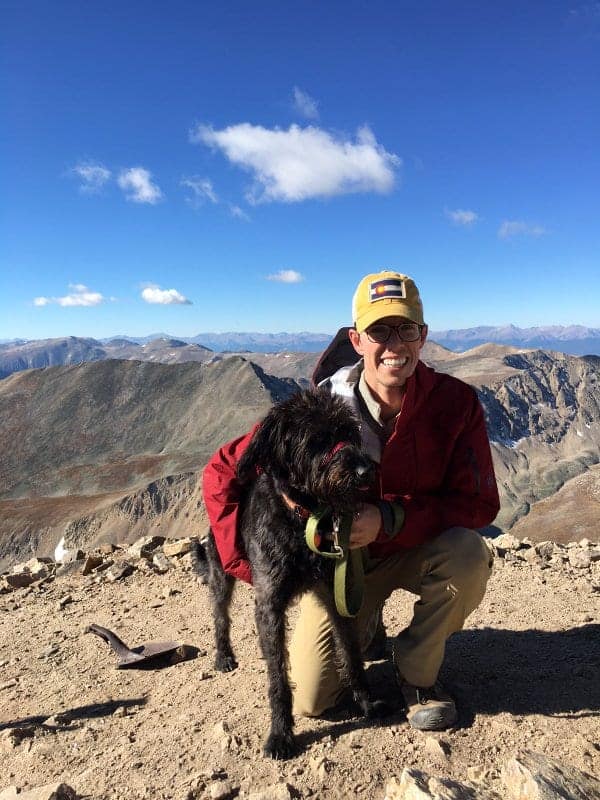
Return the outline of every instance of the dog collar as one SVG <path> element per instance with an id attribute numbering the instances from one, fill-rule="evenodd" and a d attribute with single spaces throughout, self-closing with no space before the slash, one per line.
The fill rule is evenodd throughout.
<path id="1" fill-rule="evenodd" d="M 299 504 L 294 502 L 290 497 L 283 492 L 279 492 L 284 502 L 287 506 L 299 519 L 304 520 L 308 520 L 311 515 L 311 511 L 303 506 Z"/>
<path id="2" fill-rule="evenodd" d="M 333 446 L 329 452 L 324 455 L 321 462 L 321 466 L 325 466 L 334 457 L 337 452 L 349 444 L 349 442 L 345 441 L 340 441 Z"/>

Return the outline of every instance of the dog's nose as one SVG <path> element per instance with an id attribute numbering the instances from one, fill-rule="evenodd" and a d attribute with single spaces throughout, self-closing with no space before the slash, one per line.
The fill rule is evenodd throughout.
<path id="1" fill-rule="evenodd" d="M 356 471 L 358 476 L 362 477 L 370 471 L 370 465 L 366 464 L 359 464 L 357 467 Z"/>

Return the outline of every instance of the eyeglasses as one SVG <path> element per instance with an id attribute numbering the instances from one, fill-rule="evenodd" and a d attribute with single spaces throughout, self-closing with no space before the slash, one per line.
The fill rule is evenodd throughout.
<path id="1" fill-rule="evenodd" d="M 411 342 L 416 341 L 421 338 L 421 333 L 424 326 L 416 323 L 403 323 L 399 325 L 390 325 L 383 323 L 376 323 L 368 328 L 365 332 L 369 340 L 374 343 L 383 344 L 389 340 L 394 331 L 399 339 L 404 342 Z"/>

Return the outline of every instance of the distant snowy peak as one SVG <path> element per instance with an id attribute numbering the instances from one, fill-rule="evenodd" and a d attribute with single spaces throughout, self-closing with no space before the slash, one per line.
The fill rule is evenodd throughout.
<path id="1" fill-rule="evenodd" d="M 558 325 L 521 328 L 509 324 L 501 326 L 482 326 L 471 328 L 429 332 L 430 339 L 453 351 L 463 351 L 485 343 L 495 343 L 524 348 L 539 348 L 563 352 L 574 355 L 593 355 L 600 354 L 600 328 L 591 328 L 579 325 L 563 326 Z"/>

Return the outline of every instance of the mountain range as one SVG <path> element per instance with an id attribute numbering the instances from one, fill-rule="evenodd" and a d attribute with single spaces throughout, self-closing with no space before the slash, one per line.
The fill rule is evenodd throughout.
<path id="1" fill-rule="evenodd" d="M 307 383 L 318 354 L 262 353 L 247 358 L 236 356 L 173 364 L 112 358 L 70 365 L 17 371 L 0 381 L 0 567 L 36 551 L 49 555 L 63 535 L 73 546 L 124 540 L 147 533 L 175 536 L 203 533 L 207 525 L 199 490 L 200 472 L 211 453 L 221 444 L 244 432 L 276 402 Z M 422 354 L 426 362 L 473 384 L 484 406 L 502 504 L 495 526 L 535 540 L 595 539 L 600 508 L 600 356 L 581 357 L 488 344 L 457 354 L 433 343 L 427 343 Z"/>
<path id="2" fill-rule="evenodd" d="M 0 341 L 0 378 L 18 369 L 76 363 L 107 358 L 119 358 L 160 361 L 164 363 L 176 363 L 188 360 L 202 361 L 211 357 L 211 353 L 261 353 L 295 352 L 314 353 L 323 351 L 332 339 L 332 334 L 320 333 L 267 333 L 237 332 L 215 333 L 207 332 L 191 337 L 175 337 L 161 332 L 144 337 L 120 336 L 102 339 L 69 336 L 50 339 Z M 600 355 L 600 329 L 578 325 L 519 328 L 513 325 L 500 326 L 483 326 L 470 328 L 429 332 L 429 339 L 452 351 L 461 352 L 486 343 L 493 343 L 528 349 L 541 349 L 577 355 Z"/>

